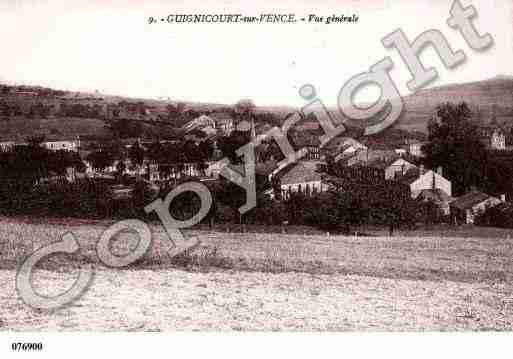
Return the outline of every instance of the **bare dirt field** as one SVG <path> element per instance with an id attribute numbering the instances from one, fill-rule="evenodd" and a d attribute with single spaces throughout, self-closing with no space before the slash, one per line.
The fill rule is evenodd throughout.
<path id="1" fill-rule="evenodd" d="M 152 250 L 140 263 L 123 270 L 106 269 L 95 256 L 95 243 L 108 224 L 76 222 L 44 224 L 4 218 L 0 220 L 0 330 L 102 330 L 113 331 L 215 330 L 511 330 L 513 319 L 513 244 L 508 231 L 495 231 L 495 237 L 370 237 L 314 236 L 250 233 L 245 234 L 193 231 L 186 233 L 200 237 L 203 245 L 193 253 L 171 259 L 159 250 L 159 241 L 166 240 L 162 228 L 151 226 L 155 238 Z M 80 255 L 70 257 L 58 256 L 45 261 L 35 275 L 36 288 L 43 294 L 54 295 L 67 289 L 72 284 L 81 263 L 92 262 L 97 270 L 92 285 L 82 298 L 67 307 L 52 312 L 33 310 L 21 302 L 15 290 L 16 267 L 27 254 L 45 244 L 55 241 L 68 230 L 77 236 L 82 248 Z M 127 235 L 114 242 L 120 254 L 130 246 L 133 239 Z"/>

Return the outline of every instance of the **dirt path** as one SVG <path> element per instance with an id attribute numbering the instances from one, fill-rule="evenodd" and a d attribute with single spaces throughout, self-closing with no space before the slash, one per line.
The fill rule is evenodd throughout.
<path id="1" fill-rule="evenodd" d="M 294 273 L 273 274 L 229 272 L 195 273 L 169 270 L 163 271 L 139 270 L 129 271 L 99 270 L 89 291 L 78 301 L 71 306 L 53 313 L 35 311 L 25 306 L 17 297 L 14 287 L 15 271 L 0 271 L 0 328 L 4 330 L 115 330 L 119 331 L 136 330 L 148 331 L 171 330 L 471 330 L 482 329 L 511 330 L 513 319 L 513 289 L 511 285 L 400 280 L 359 276 L 327 275 L 316 276 Z M 73 275 L 39 270 L 36 276 L 36 282 L 41 293 L 53 294 L 71 284 Z M 50 292 L 44 288 L 55 288 Z"/>

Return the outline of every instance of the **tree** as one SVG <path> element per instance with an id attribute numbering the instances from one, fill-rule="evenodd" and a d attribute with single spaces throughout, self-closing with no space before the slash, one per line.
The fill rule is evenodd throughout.
<path id="1" fill-rule="evenodd" d="M 346 233 L 350 232 L 351 226 L 355 226 L 360 225 L 365 217 L 360 199 L 351 192 L 334 191 L 332 192 L 322 193 L 313 198 L 309 198 L 305 203 L 303 209 L 305 212 L 305 222 L 325 230 L 336 231 L 342 230 Z"/>
<path id="2" fill-rule="evenodd" d="M 254 103 L 251 99 L 242 99 L 235 104 L 234 108 L 236 116 L 239 120 L 244 120 L 249 122 L 254 114 L 254 111 L 256 107 Z"/>
<path id="3" fill-rule="evenodd" d="M 251 115 L 256 107 L 254 103 L 251 99 L 240 99 L 235 105 L 235 112 L 243 118 L 247 118 L 247 116 Z"/>
<path id="4" fill-rule="evenodd" d="M 102 171 L 113 164 L 115 159 L 111 152 L 104 149 L 100 149 L 89 154 L 86 159 L 90 162 L 93 168 L 98 171 Z"/>
<path id="5" fill-rule="evenodd" d="M 250 141 L 248 134 L 243 132 L 237 131 L 233 131 L 229 136 L 225 137 L 221 137 L 218 142 L 219 149 L 220 149 L 224 157 L 229 158 L 232 164 L 237 164 L 241 163 L 241 158 L 236 154 L 237 150 L 246 144 Z"/>
<path id="6" fill-rule="evenodd" d="M 140 171 L 144 161 L 145 153 L 144 149 L 140 146 L 138 142 L 136 142 L 130 147 L 128 155 L 130 160 L 132 163 L 136 168 L 138 173 L 140 174 Z"/>
<path id="7" fill-rule="evenodd" d="M 119 160 L 116 166 L 117 177 L 120 178 L 122 177 L 126 170 L 126 165 L 124 160 Z"/>
<path id="8" fill-rule="evenodd" d="M 473 186 L 480 184 L 485 173 L 485 167 L 487 154 L 485 146 L 481 141 L 477 126 L 470 120 L 471 114 L 470 110 L 465 102 L 457 104 L 447 103 L 437 106 L 437 119 L 430 122 L 428 126 L 429 135 L 427 144 L 423 146 L 423 150 L 426 155 L 425 162 L 431 168 L 443 167 L 445 176 L 452 182 L 454 194 L 460 194 L 465 192 Z"/>
<path id="9" fill-rule="evenodd" d="M 80 157 L 77 152 L 63 150 L 59 150 L 54 152 L 48 152 L 47 157 L 46 164 L 47 170 L 53 172 L 57 175 L 62 177 L 66 176 L 68 168 L 71 168 L 79 172 L 84 172 L 86 168 Z"/>

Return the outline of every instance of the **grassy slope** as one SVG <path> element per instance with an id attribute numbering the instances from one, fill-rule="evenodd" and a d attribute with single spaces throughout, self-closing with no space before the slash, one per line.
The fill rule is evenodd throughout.
<path id="1" fill-rule="evenodd" d="M 101 137 L 110 135 L 109 131 L 105 128 L 105 122 L 98 119 L 74 118 L 33 119 L 18 118 L 14 119 L 0 121 L 0 138 L 3 140 L 10 140 L 15 139 L 19 141 L 24 141 L 27 137 L 44 134 L 51 137 L 67 139 L 76 138 L 77 134 L 83 138 L 89 136 L 96 136 Z"/>
<path id="2" fill-rule="evenodd" d="M 108 223 L 72 222 L 65 224 L 33 224 L 12 219 L 0 219 L 0 261 L 5 269 L 0 269 L 0 330 L 162 331 L 171 330 L 308 330 L 336 331 L 353 330 L 511 330 L 513 323 L 512 287 L 511 240 L 503 238 L 506 232 L 494 230 L 466 232 L 475 235 L 495 235 L 495 238 L 466 238 L 442 237 L 426 238 L 398 237 L 390 238 L 286 235 L 249 233 L 243 234 L 197 231 L 186 233 L 201 237 L 203 245 L 195 254 L 182 257 L 180 262 L 171 263 L 159 250 L 164 237 L 162 228 L 152 227 L 155 237 L 154 247 L 145 261 L 127 270 L 111 270 L 98 265 L 92 285 L 78 301 L 57 311 L 35 311 L 23 304 L 15 291 L 15 264 L 34 249 L 51 242 L 67 231 L 75 233 L 84 249 L 83 256 L 75 259 L 95 262 L 94 244 Z M 52 296 L 67 290 L 76 276 L 75 263 L 58 256 L 46 263 L 47 270 L 41 270 L 33 277 L 37 292 Z M 127 242 L 113 242 L 117 255 L 126 252 Z"/>

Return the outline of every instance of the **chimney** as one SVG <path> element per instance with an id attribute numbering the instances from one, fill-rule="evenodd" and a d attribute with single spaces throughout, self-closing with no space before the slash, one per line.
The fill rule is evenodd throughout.
<path id="1" fill-rule="evenodd" d="M 443 178 L 443 168 L 442 166 L 438 166 L 437 171 L 436 171 L 438 175 L 442 176 Z"/>

